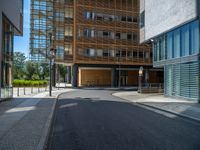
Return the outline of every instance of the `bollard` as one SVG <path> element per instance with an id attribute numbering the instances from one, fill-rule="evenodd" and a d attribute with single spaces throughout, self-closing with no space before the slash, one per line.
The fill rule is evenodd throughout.
<path id="1" fill-rule="evenodd" d="M 31 87 L 31 93 L 33 93 L 33 87 Z"/>
<path id="2" fill-rule="evenodd" d="M 25 94 L 26 96 L 26 91 L 25 90 L 26 90 L 24 86 L 24 96 Z"/>
<path id="3" fill-rule="evenodd" d="M 19 96 L 19 86 L 17 89 L 17 96 Z"/>

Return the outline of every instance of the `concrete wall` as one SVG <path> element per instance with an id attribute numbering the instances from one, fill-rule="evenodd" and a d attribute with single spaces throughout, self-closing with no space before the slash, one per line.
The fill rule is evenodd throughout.
<path id="1" fill-rule="evenodd" d="M 145 40 L 148 40 L 154 37 L 171 29 L 175 27 L 193 19 L 197 17 L 197 1 L 195 0 L 145 0 Z"/>
<path id="2" fill-rule="evenodd" d="M 198 15 L 200 18 L 200 0 L 197 0 L 197 7 Z"/>

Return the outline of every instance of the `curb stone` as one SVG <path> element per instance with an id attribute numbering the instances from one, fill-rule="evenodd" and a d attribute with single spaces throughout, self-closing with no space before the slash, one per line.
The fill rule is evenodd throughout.
<path id="1" fill-rule="evenodd" d="M 188 115 L 181 114 L 174 111 L 167 110 L 153 106 L 146 104 L 138 102 L 135 102 L 139 105 L 142 105 L 147 107 L 159 110 L 165 112 L 173 114 L 183 118 L 189 119 L 193 121 L 195 121 L 199 123 L 200 123 L 200 119 L 196 118 L 197 117 L 192 117 Z"/>
<path id="2" fill-rule="evenodd" d="M 54 102 L 52 107 L 51 110 L 51 111 L 46 122 L 44 126 L 44 130 L 40 139 L 39 143 L 37 147 L 37 150 L 44 150 L 46 147 L 46 143 L 47 145 L 48 138 L 50 131 L 51 125 L 53 118 L 53 116 L 55 109 L 57 98 L 54 98 Z"/>
<path id="3" fill-rule="evenodd" d="M 38 145 L 36 149 L 39 150 L 45 150 L 47 148 L 48 140 L 52 126 L 52 124 L 53 120 L 56 107 L 57 102 L 60 95 L 67 92 L 71 92 L 72 91 L 68 91 L 58 94 L 54 99 L 53 97 L 54 101 L 53 106 L 52 105 L 51 111 L 46 122 L 44 126 L 44 130 L 41 137 Z"/>
<path id="4" fill-rule="evenodd" d="M 131 100 L 125 99 L 125 98 L 114 95 L 116 93 L 111 93 L 111 95 L 115 97 L 120 98 L 132 104 L 137 104 L 139 106 L 143 106 L 147 107 L 161 111 L 173 114 L 174 115 L 184 118 L 194 121 L 198 123 L 200 123 L 200 119 L 193 117 L 192 117 L 188 115 L 181 114 L 174 111 L 171 111 L 160 108 L 154 106 L 150 106 L 150 105 L 139 102 L 132 102 Z"/>

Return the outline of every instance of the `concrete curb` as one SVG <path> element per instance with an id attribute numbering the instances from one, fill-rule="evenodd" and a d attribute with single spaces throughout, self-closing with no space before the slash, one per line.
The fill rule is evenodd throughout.
<path id="1" fill-rule="evenodd" d="M 176 115 L 183 118 L 189 119 L 193 121 L 195 121 L 199 123 L 200 122 L 200 118 L 199 120 L 198 118 L 183 114 L 178 113 L 174 111 L 167 110 L 153 106 L 146 104 L 138 102 L 136 102 L 136 104 L 151 108 L 156 109 L 160 111 L 161 111 L 173 114 L 174 115 Z"/>
<path id="2" fill-rule="evenodd" d="M 70 92 L 72 91 L 65 91 L 67 92 L 59 93 L 54 99 L 53 97 L 54 101 L 54 102 L 50 113 L 46 122 L 44 126 L 44 130 L 40 139 L 39 143 L 37 147 L 37 150 L 45 150 L 47 148 L 48 140 L 51 130 L 52 126 L 52 123 L 54 119 L 54 115 L 56 107 L 57 102 L 60 95 L 64 93 Z"/>
<path id="3" fill-rule="evenodd" d="M 46 147 L 46 145 L 48 141 L 48 137 L 50 133 L 51 124 L 53 119 L 53 115 L 54 113 L 57 100 L 57 98 L 54 98 L 54 102 L 50 113 L 46 122 L 44 126 L 44 130 L 40 139 L 39 143 L 37 147 L 37 150 L 44 150 Z"/>
<path id="4" fill-rule="evenodd" d="M 134 102 L 132 101 L 119 96 L 115 95 L 115 93 L 111 93 L 111 95 L 115 97 L 120 98 L 132 104 L 137 104 L 137 106 L 143 106 L 151 108 L 157 110 L 172 114 L 177 116 L 191 120 L 199 123 L 200 121 L 200 119 L 193 117 L 192 117 L 188 115 L 181 114 L 174 111 L 171 111 L 160 108 L 146 104 L 139 102 Z"/>

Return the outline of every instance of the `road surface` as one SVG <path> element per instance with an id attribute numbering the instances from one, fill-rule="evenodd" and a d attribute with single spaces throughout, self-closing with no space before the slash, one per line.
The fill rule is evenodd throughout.
<path id="1" fill-rule="evenodd" d="M 48 149 L 51 150 L 200 150 L 200 123 L 185 119 L 177 116 L 167 117 L 167 115 L 163 115 L 147 109 L 143 108 L 111 95 L 114 91 L 104 90 L 94 90 L 82 89 L 69 93 L 65 93 L 60 96 L 56 106 L 55 115 L 48 143 Z"/>

